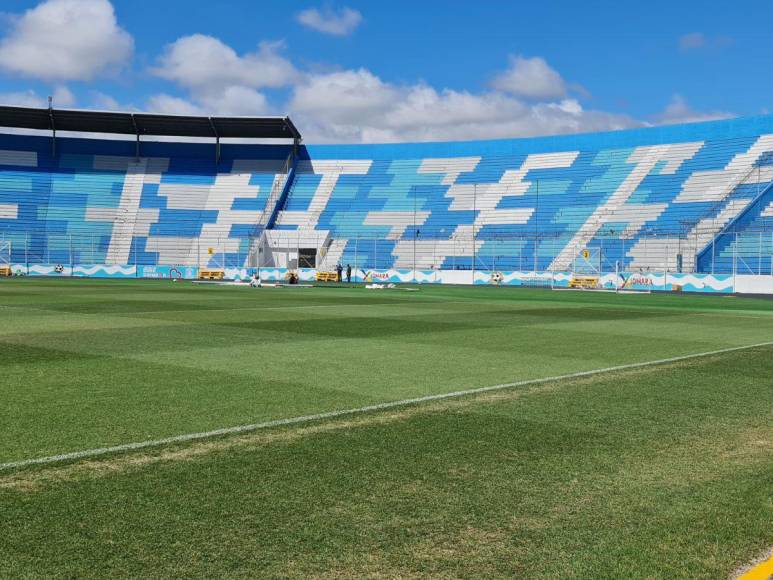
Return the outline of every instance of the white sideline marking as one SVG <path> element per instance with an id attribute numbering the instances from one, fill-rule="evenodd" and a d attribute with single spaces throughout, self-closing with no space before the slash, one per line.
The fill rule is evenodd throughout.
<path id="1" fill-rule="evenodd" d="M 0 464 L 0 471 L 15 469 L 35 465 L 49 464 L 109 454 L 162 446 L 169 444 L 205 439 L 221 436 L 255 431 L 280 426 L 291 425 L 364 413 L 421 403 L 550 382 L 591 376 L 611 372 L 664 364 L 697 358 L 773 345 L 772 341 L 742 346 L 734 347 L 637 363 L 633 363 L 567 374 L 501 384 L 381 403 L 355 408 L 333 411 L 218 429 L 209 431 L 185 434 L 170 437 L 73 452 Z"/>

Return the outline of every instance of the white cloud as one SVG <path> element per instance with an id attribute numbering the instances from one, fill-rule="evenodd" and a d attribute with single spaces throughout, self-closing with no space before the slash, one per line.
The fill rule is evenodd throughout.
<path id="1" fill-rule="evenodd" d="M 301 72 L 279 53 L 281 44 L 262 43 L 256 52 L 241 55 L 215 37 L 201 35 L 182 37 L 167 47 L 152 72 L 173 82 L 188 93 L 183 97 L 163 93 L 152 96 L 147 103 L 149 110 L 177 114 L 257 115 L 291 112 L 309 141 L 328 142 L 422 141 L 509 137 L 622 128 L 641 124 L 627 116 L 585 110 L 577 99 L 567 98 L 567 84 L 542 58 L 513 57 L 510 69 L 498 77 L 491 90 L 478 93 L 435 88 L 424 83 L 398 84 L 387 82 L 365 68 L 319 72 Z M 263 91 L 290 86 L 290 97 L 282 105 L 272 107 Z"/>
<path id="2" fill-rule="evenodd" d="M 679 48 L 684 52 L 696 51 L 706 49 L 721 49 L 732 45 L 735 40 L 731 37 L 726 35 L 710 36 L 700 32 L 694 32 L 682 35 L 679 39 Z"/>
<path id="3" fill-rule="evenodd" d="M 310 8 L 300 12 L 295 16 L 298 22 L 307 27 L 323 33 L 338 36 L 346 36 L 352 33 L 359 26 L 362 21 L 362 16 L 360 12 L 345 6 L 337 12 L 328 7 L 321 10 L 317 8 Z"/>
<path id="4" fill-rule="evenodd" d="M 171 114 L 194 115 L 217 115 L 256 116 L 269 114 L 270 110 L 266 98 L 262 93 L 247 87 L 232 86 L 223 88 L 220 92 L 201 95 L 193 99 L 186 99 L 162 93 L 151 96 L 148 100 L 147 107 L 149 111 Z"/>
<path id="5" fill-rule="evenodd" d="M 341 123 L 358 119 L 366 119 L 381 112 L 394 104 L 401 96 L 397 87 L 387 84 L 367 70 L 362 68 L 357 70 L 348 70 L 324 74 L 311 74 L 295 87 L 294 96 L 290 105 L 291 109 L 300 111 L 327 119 L 332 122 Z"/>
<path id="6" fill-rule="evenodd" d="M 0 104 L 30 107 L 48 107 L 48 96 L 40 95 L 35 91 L 30 89 L 25 91 L 13 91 L 0 93 Z M 61 85 L 54 88 L 52 95 L 53 99 L 54 107 L 61 108 L 72 107 L 75 103 L 75 98 L 73 94 L 66 86 Z"/>
<path id="7" fill-rule="evenodd" d="M 76 98 L 69 88 L 63 85 L 60 85 L 55 88 L 52 95 L 53 101 L 53 106 L 56 108 L 66 108 L 73 107 L 76 102 Z"/>
<path id="8" fill-rule="evenodd" d="M 683 96 L 678 94 L 674 94 L 665 109 L 660 113 L 655 116 L 655 121 L 660 124 L 673 124 L 705 121 L 725 119 L 737 116 L 731 112 L 716 111 L 702 112 L 694 110 Z"/>
<path id="9" fill-rule="evenodd" d="M 261 93 L 249 87 L 235 86 L 224 87 L 221 92 L 214 94 L 208 94 L 201 97 L 198 102 L 207 110 L 218 115 L 253 116 L 269 114 L 270 110 L 266 97 Z"/>
<path id="10" fill-rule="evenodd" d="M 498 138 L 617 129 L 642 125 L 630 117 L 597 111 L 586 111 L 576 99 L 565 99 L 555 102 L 528 103 L 500 91 L 476 93 L 446 89 L 440 91 L 425 84 L 397 85 L 383 81 L 367 69 L 359 69 L 307 76 L 295 88 L 289 107 L 290 112 L 303 131 L 307 142 L 377 142 L 451 140 Z"/>
<path id="11" fill-rule="evenodd" d="M 494 89 L 530 99 L 552 99 L 564 97 L 568 91 L 566 83 L 558 72 L 547 64 L 543 58 L 539 57 L 527 58 L 520 56 L 511 56 L 509 68 L 494 78 L 491 84 Z"/>
<path id="12" fill-rule="evenodd" d="M 0 104 L 5 105 L 32 107 L 42 107 L 47 106 L 47 99 L 42 97 L 32 90 L 28 90 L 26 91 L 17 91 L 0 93 Z"/>
<path id="13" fill-rule="evenodd" d="M 127 32 L 118 26 L 113 8 L 108 0 L 47 0 L 19 16 L 12 17 L 10 33 L 0 41 L 0 68 L 10 72 L 48 80 L 89 80 L 111 69 L 122 66 L 130 59 L 133 49 L 133 39 Z"/>
<path id="14" fill-rule="evenodd" d="M 147 104 L 147 112 L 186 115 L 203 115 L 207 113 L 196 105 L 185 99 L 165 94 L 159 94 L 149 97 Z"/>
<path id="15" fill-rule="evenodd" d="M 155 75 L 173 82 L 188 92 L 188 98 L 173 97 L 165 94 L 153 95 L 148 103 L 152 110 L 185 114 L 266 115 L 270 109 L 266 97 L 259 89 L 284 87 L 299 79 L 299 74 L 291 62 L 280 54 L 282 43 L 261 42 L 256 51 L 241 55 L 218 39 L 211 36 L 196 34 L 179 39 L 166 47 L 157 64 L 151 71 Z"/>
<path id="16" fill-rule="evenodd" d="M 150 70 L 153 74 L 176 83 L 190 90 L 200 92 L 215 92 L 225 86 L 244 86 L 253 88 L 280 87 L 290 84 L 298 75 L 292 63 L 279 54 L 282 43 L 261 42 L 257 51 L 241 55 L 215 37 L 199 34 L 195 34 L 180 38 L 166 47 L 156 66 Z"/>
<path id="17" fill-rule="evenodd" d="M 685 51 L 703 48 L 707 43 L 705 35 L 699 32 L 694 32 L 683 35 L 679 39 L 679 48 Z"/>
<path id="18" fill-rule="evenodd" d="M 98 110 L 109 111 L 122 111 L 127 109 L 127 107 L 123 106 L 113 97 L 100 91 L 92 91 L 91 96 L 92 96 L 91 107 Z"/>

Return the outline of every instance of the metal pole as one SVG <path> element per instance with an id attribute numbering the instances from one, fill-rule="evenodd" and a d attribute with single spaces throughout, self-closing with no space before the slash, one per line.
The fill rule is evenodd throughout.
<path id="1" fill-rule="evenodd" d="M 416 283 L 416 236 L 416 211 L 417 201 L 416 190 L 415 186 L 412 187 L 413 195 L 413 258 L 413 262 L 412 275 L 413 283 Z"/>
<path id="2" fill-rule="evenodd" d="M 535 216 L 534 237 L 534 258 L 533 269 L 535 273 L 537 271 L 538 251 L 538 240 L 539 234 L 538 223 L 539 201 L 539 180 L 535 180 L 536 190 L 536 200 L 534 218 Z"/>
<path id="3" fill-rule="evenodd" d="M 732 268 L 733 282 L 735 287 L 736 270 L 737 266 L 736 267 L 737 255 L 737 231 L 734 235 L 733 249 L 732 260 Z"/>
<path id="4" fill-rule="evenodd" d="M 763 234 L 760 230 L 759 236 L 758 257 L 758 275 L 762 275 L 762 238 Z"/>
<path id="5" fill-rule="evenodd" d="M 697 228 L 694 229 L 695 239 L 693 249 L 693 270 L 694 274 L 698 270 L 697 266 L 698 266 L 697 262 L 698 258 L 698 235 Z"/>
<path id="6" fill-rule="evenodd" d="M 476 259 L 477 255 L 476 242 L 476 229 L 475 225 L 477 217 L 477 184 L 474 184 L 473 195 L 473 209 L 472 232 L 472 280 L 473 286 L 475 281 Z"/>

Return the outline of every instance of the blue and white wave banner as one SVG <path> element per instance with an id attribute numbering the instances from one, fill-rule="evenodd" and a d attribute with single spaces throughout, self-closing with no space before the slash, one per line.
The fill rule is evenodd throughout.
<path id="1" fill-rule="evenodd" d="M 550 272 L 435 270 L 390 269 L 384 270 L 354 269 L 352 273 L 352 282 L 383 284 L 451 284 L 567 288 L 576 274 L 569 272 Z M 673 291 L 715 293 L 731 293 L 735 291 L 734 277 L 730 275 L 671 273 L 657 272 L 640 273 L 633 272 L 605 273 L 590 277 L 597 279 L 596 288 L 641 291 Z M 187 266 L 141 266 L 96 264 L 88 265 L 36 264 L 32 265 L 14 264 L 11 268 L 16 275 L 67 277 L 178 279 L 197 279 L 199 268 Z M 287 280 L 289 269 L 283 268 L 225 268 L 224 275 L 225 279 L 246 281 L 255 273 L 264 281 L 283 282 Z M 301 282 L 313 282 L 316 278 L 316 269 L 303 268 L 298 271 Z"/>
<path id="2" fill-rule="evenodd" d="M 72 268 L 72 275 L 76 277 L 116 278 L 135 278 L 137 275 L 137 267 L 125 265 L 109 265 L 97 264 L 95 265 L 77 265 Z"/>
<path id="3" fill-rule="evenodd" d="M 198 268 L 187 266 L 138 266 L 138 275 L 141 278 L 156 279 L 196 279 L 198 276 Z"/>

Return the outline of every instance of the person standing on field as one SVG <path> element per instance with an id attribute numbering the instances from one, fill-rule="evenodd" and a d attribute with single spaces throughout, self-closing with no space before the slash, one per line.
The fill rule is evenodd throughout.
<path id="1" fill-rule="evenodd" d="M 337 275 L 337 279 L 338 283 L 343 281 L 342 271 L 343 273 L 343 268 L 341 264 L 337 262 L 336 269 Z"/>
<path id="2" fill-rule="evenodd" d="M 346 272 L 347 278 L 347 283 L 351 283 L 352 268 L 350 264 L 347 264 Z"/>

